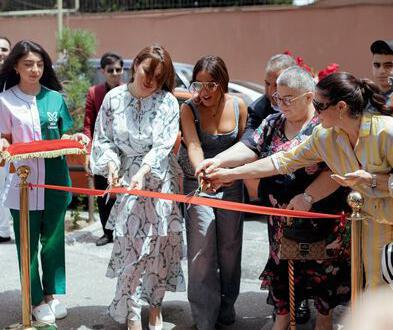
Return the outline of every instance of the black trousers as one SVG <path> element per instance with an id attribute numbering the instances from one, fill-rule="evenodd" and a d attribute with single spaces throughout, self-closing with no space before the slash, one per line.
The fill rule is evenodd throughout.
<path id="1" fill-rule="evenodd" d="M 111 238 L 112 238 L 113 235 L 113 231 L 105 228 L 111 210 L 115 202 L 115 198 L 110 198 L 106 204 L 107 195 L 103 197 L 97 197 L 98 210 L 99 212 L 100 219 L 105 236 L 106 235 Z M 102 176 L 98 175 L 94 175 L 94 183 L 95 189 L 105 190 L 108 187 L 108 183 L 106 178 Z"/>

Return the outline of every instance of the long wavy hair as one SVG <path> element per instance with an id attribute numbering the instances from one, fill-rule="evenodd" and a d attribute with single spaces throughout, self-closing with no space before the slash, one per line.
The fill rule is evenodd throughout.
<path id="1" fill-rule="evenodd" d="M 47 52 L 38 44 L 32 41 L 26 40 L 22 40 L 17 42 L 6 59 L 0 71 L 0 91 L 6 90 L 20 83 L 20 76 L 16 73 L 15 68 L 19 60 L 30 52 L 38 54 L 41 56 L 44 64 L 43 74 L 39 82 L 46 87 L 53 90 L 59 91 L 63 88 L 57 78 L 52 66 L 52 62 Z"/>

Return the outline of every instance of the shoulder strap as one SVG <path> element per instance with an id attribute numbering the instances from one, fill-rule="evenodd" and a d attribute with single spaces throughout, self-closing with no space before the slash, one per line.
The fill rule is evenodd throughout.
<path id="1" fill-rule="evenodd" d="M 239 106 L 239 102 L 237 97 L 235 95 L 233 98 L 233 105 L 235 114 L 236 128 L 237 129 L 238 129 L 239 123 L 240 113 Z"/>

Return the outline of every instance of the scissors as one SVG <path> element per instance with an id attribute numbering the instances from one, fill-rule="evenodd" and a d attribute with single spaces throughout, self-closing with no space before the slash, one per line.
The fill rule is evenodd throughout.
<path id="1" fill-rule="evenodd" d="M 103 198 L 106 194 L 106 197 L 105 204 L 107 204 L 109 200 L 111 195 L 110 191 L 113 187 L 112 184 L 108 184 L 108 185 L 103 194 Z"/>

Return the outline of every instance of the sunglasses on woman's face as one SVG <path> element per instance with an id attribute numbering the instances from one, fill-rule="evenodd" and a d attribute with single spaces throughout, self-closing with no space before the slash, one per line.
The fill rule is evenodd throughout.
<path id="1" fill-rule="evenodd" d="M 315 109 L 318 114 L 319 114 L 324 111 L 328 109 L 330 106 L 334 105 L 334 102 L 329 102 L 325 103 L 317 101 L 318 100 L 313 99 L 313 102 L 312 100 Z"/>
<path id="2" fill-rule="evenodd" d="M 199 92 L 204 88 L 206 91 L 211 92 L 215 92 L 217 89 L 219 85 L 218 83 L 214 82 L 192 82 L 189 88 L 190 93 Z"/>
<path id="3" fill-rule="evenodd" d="M 109 74 L 113 74 L 115 72 L 118 74 L 122 73 L 123 69 L 124 68 L 110 68 L 106 69 L 106 72 Z"/>

